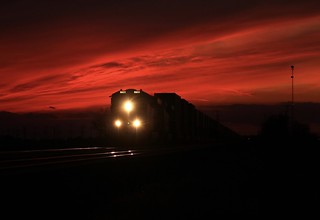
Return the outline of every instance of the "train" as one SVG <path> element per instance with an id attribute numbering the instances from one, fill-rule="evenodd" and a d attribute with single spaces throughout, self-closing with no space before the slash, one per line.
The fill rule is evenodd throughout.
<path id="1" fill-rule="evenodd" d="M 152 96 L 141 89 L 121 89 L 110 96 L 111 100 L 111 119 L 110 124 L 112 132 L 112 137 L 119 142 L 124 142 L 144 144 L 180 144 L 206 142 L 229 140 L 239 136 L 237 133 L 213 119 L 206 114 L 198 110 L 194 105 L 175 93 L 156 93 Z"/>

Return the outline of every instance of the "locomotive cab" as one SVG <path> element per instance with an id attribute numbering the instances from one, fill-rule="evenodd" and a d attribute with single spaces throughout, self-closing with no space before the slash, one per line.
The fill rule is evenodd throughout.
<path id="1" fill-rule="evenodd" d="M 111 108 L 113 128 L 117 135 L 121 138 L 129 139 L 134 137 L 135 139 L 140 138 L 141 140 L 143 136 L 144 140 L 150 133 L 152 131 L 153 123 L 152 116 L 153 118 L 153 107 L 152 109 L 153 101 L 153 97 L 141 90 L 129 89 L 125 90 L 121 90 L 111 95 Z"/>

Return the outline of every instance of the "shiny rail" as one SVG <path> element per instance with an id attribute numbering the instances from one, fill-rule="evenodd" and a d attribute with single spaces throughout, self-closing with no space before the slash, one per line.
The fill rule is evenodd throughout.
<path id="1" fill-rule="evenodd" d="M 18 151 L 9 151 L 0 153 L 0 169 L 3 170 L 18 168 L 41 166 L 53 164 L 72 163 L 83 161 L 123 157 L 135 156 L 142 153 L 136 150 L 116 150 L 115 148 L 105 147 L 88 147 L 86 148 L 79 148 L 57 149 L 34 150 Z"/>

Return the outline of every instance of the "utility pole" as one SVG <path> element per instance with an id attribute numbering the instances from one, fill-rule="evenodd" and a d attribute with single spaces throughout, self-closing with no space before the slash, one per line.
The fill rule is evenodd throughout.
<path id="1" fill-rule="evenodd" d="M 294 67 L 292 64 L 291 69 L 291 73 L 292 89 L 292 96 L 290 112 L 289 119 L 289 133 L 292 138 L 293 136 L 293 129 L 294 107 Z"/>
<path id="2" fill-rule="evenodd" d="M 293 120 L 294 110 L 294 67 L 292 64 L 291 69 L 292 71 L 291 72 L 292 86 L 292 95 L 291 110 L 291 116 Z"/>

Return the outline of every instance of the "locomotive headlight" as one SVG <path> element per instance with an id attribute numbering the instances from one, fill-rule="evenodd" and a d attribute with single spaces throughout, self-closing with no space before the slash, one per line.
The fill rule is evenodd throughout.
<path id="1" fill-rule="evenodd" d="M 141 121 L 139 119 L 135 119 L 133 122 L 133 126 L 137 128 L 141 126 Z"/>
<path id="2" fill-rule="evenodd" d="M 122 124 L 123 123 L 119 120 L 116 120 L 114 124 L 115 124 L 115 126 L 119 128 Z"/>
<path id="3" fill-rule="evenodd" d="M 130 101 L 126 101 L 123 106 L 124 110 L 129 113 L 133 110 L 133 103 Z"/>

